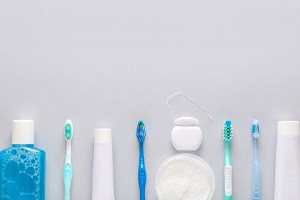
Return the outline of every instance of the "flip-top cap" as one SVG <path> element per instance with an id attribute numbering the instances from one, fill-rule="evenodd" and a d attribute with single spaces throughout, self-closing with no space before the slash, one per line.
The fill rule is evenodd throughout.
<path id="1" fill-rule="evenodd" d="M 32 120 L 13 120 L 12 125 L 12 144 L 34 144 L 34 121 Z"/>
<path id="2" fill-rule="evenodd" d="M 298 135 L 300 134 L 300 130 L 299 121 L 279 121 L 278 124 L 278 134 L 285 135 Z"/>
<path id="3" fill-rule="evenodd" d="M 107 142 L 112 141 L 112 130 L 109 128 L 97 128 L 96 130 L 95 128 L 95 133 L 94 142 Z"/>

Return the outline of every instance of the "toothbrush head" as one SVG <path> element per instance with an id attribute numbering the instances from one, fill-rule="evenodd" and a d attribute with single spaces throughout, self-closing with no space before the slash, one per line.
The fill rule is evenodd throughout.
<path id="1" fill-rule="evenodd" d="M 229 120 L 225 122 L 224 125 L 223 134 L 223 138 L 225 142 L 231 142 L 232 138 L 232 125 L 231 120 L 230 122 Z"/>
<path id="2" fill-rule="evenodd" d="M 255 138 L 259 138 L 260 131 L 259 128 L 259 124 L 257 120 L 254 120 L 253 124 L 252 125 L 251 131 L 252 133 L 252 137 Z"/>
<path id="3" fill-rule="evenodd" d="M 139 121 L 137 126 L 136 133 L 137 138 L 139 142 L 143 142 L 144 141 L 146 137 L 146 133 L 145 126 L 143 122 L 144 121 Z"/>
<path id="4" fill-rule="evenodd" d="M 68 119 L 65 123 L 64 132 L 65 130 L 65 139 L 67 140 L 71 140 L 73 136 L 73 126 L 71 120 Z"/>

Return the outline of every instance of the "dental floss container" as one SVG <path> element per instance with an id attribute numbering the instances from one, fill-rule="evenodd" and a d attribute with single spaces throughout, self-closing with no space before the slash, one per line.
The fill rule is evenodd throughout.
<path id="1" fill-rule="evenodd" d="M 172 131 L 171 136 L 171 140 L 172 144 L 176 150 L 181 151 L 194 151 L 196 150 L 201 146 L 202 142 L 202 132 L 199 126 L 199 120 L 196 119 L 191 117 L 182 117 L 175 120 L 175 126 Z"/>
<path id="2" fill-rule="evenodd" d="M 179 153 L 166 160 L 161 166 L 156 175 L 155 188 L 158 200 L 212 200 L 214 195 L 215 187 L 215 176 L 211 168 L 207 162 L 198 156 L 190 153 Z M 182 117 L 176 119 L 174 127 L 171 134 L 171 143 L 177 151 L 196 151 L 202 144 L 203 135 L 199 125 L 199 120 L 192 117 Z M 178 92 L 173 94 L 168 98 L 167 103 L 171 112 L 174 117 L 169 101 L 178 96 L 183 96 L 206 112 L 209 118 L 213 119 L 201 105 L 191 98 L 182 93 Z"/>
<path id="3" fill-rule="evenodd" d="M 155 187 L 156 193 L 158 200 L 212 200 L 215 192 L 215 176 L 213 171 L 207 162 L 198 156 L 190 153 L 179 153 L 167 159 L 161 166 L 156 174 Z M 191 117 L 182 117 L 175 120 L 175 125 L 171 134 L 171 140 L 172 144 L 177 151 L 195 151 L 201 146 L 203 138 L 202 132 L 199 126 L 199 120 Z"/>

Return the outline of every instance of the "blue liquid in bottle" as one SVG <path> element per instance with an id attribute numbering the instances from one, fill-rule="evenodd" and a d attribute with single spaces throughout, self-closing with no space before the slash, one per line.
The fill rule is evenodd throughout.
<path id="1" fill-rule="evenodd" d="M 14 120 L 13 123 L 13 143 L 11 147 L 0 152 L 0 200 L 45 200 L 45 163 L 46 161 L 45 152 L 34 147 L 33 140 L 34 140 L 33 121 L 27 120 Z"/>

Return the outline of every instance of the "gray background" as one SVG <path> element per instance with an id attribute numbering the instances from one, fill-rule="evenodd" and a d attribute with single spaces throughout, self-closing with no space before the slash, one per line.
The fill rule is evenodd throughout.
<path id="1" fill-rule="evenodd" d="M 249 131 L 252 120 L 257 117 L 261 124 L 260 152 L 262 167 L 262 197 L 266 200 L 273 200 L 274 167 L 277 121 L 299 119 L 300 115 L 299 103 L 300 71 L 300 0 L 211 0 L 207 1 L 191 0 L 65 0 L 2 0 L 0 4 L 0 148 L 9 147 L 11 139 L 11 120 L 16 119 L 34 119 L 36 123 L 36 145 L 47 152 L 47 200 L 63 199 L 63 170 L 65 147 L 63 128 L 66 118 L 72 118 L 75 128 L 73 151 L 74 178 L 72 195 L 74 200 L 84 200 L 91 199 L 93 138 L 94 127 L 109 127 L 113 128 L 116 200 L 138 200 L 137 172 L 138 154 L 138 145 L 135 135 L 135 127 L 138 120 L 143 119 L 146 124 L 148 133 L 145 148 L 148 176 L 147 199 L 156 200 L 154 186 L 155 175 L 159 167 L 167 158 L 176 153 L 169 142 L 173 121 L 165 102 L 170 93 L 181 91 L 198 100 L 215 118 L 210 122 L 201 111 L 181 98 L 176 99 L 172 103 L 176 116 L 195 116 L 199 118 L 204 132 L 204 144 L 196 154 L 206 159 L 216 173 L 217 187 L 215 199 L 223 199 L 223 144 L 221 132 L 224 120 L 229 119 L 233 121 L 235 132 L 232 145 L 234 172 L 234 199 L 249 200 L 251 195 L 251 177 L 252 143 Z"/>

